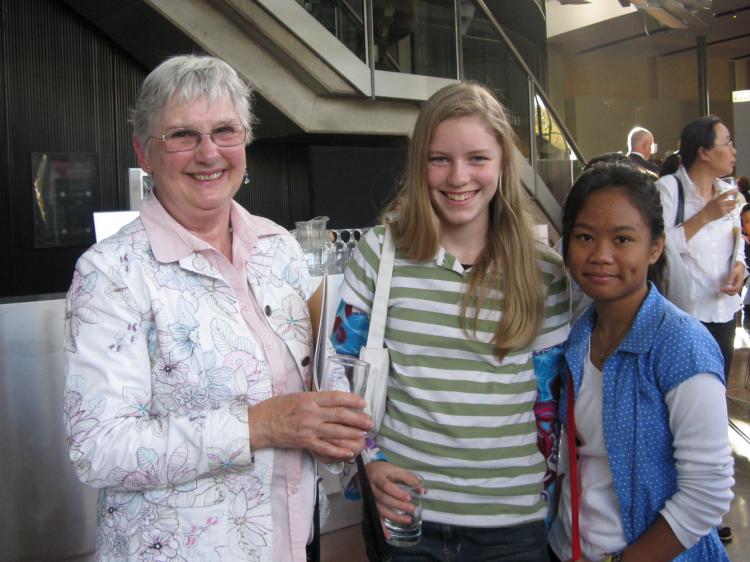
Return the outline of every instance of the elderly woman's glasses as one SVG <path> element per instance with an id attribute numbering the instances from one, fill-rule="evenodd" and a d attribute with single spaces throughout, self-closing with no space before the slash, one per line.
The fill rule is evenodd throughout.
<path id="1" fill-rule="evenodd" d="M 219 147 L 230 147 L 242 144 L 246 138 L 246 128 L 239 124 L 227 124 L 216 128 L 208 132 L 201 132 L 193 129 L 183 128 L 170 129 L 162 132 L 161 135 L 151 137 L 164 143 L 165 147 L 168 152 L 173 152 L 188 151 L 194 149 L 200 144 L 202 136 L 209 135 L 212 141 Z"/>

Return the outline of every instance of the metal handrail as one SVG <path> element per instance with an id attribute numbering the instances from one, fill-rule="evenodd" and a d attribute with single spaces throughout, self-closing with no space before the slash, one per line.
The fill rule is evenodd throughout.
<path id="1" fill-rule="evenodd" d="M 581 151 L 575 142 L 572 135 L 556 112 L 544 90 L 527 64 L 508 36 L 502 28 L 492 13 L 483 0 L 474 0 L 475 5 L 480 8 L 499 34 L 514 57 L 519 65 L 533 83 L 537 94 L 541 97 L 545 104 L 545 108 L 554 118 L 564 135 L 567 142 L 581 162 L 586 163 Z M 533 113 L 533 109 L 530 107 L 528 112 Z"/>

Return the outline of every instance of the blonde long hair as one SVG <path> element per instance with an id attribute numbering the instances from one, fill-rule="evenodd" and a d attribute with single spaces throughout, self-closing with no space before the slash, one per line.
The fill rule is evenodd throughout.
<path id="1" fill-rule="evenodd" d="M 515 152 L 515 135 L 509 123 L 505 109 L 485 87 L 476 83 L 464 82 L 444 87 L 429 98 L 421 108 L 409 146 L 407 169 L 404 181 L 396 197 L 387 208 L 382 218 L 392 215 L 391 226 L 397 246 L 410 260 L 425 261 L 435 258 L 441 238 L 441 222 L 431 203 L 426 177 L 429 147 L 437 126 L 449 118 L 478 116 L 494 134 L 502 149 L 502 163 L 500 185 L 490 206 L 490 219 L 485 247 L 473 268 L 468 287 L 462 302 L 462 324 L 467 331 L 467 308 L 474 306 L 472 328 L 475 334 L 482 304 L 491 289 L 498 289 L 504 297 L 504 311 L 492 341 L 496 356 L 501 359 L 510 351 L 530 344 L 540 330 L 544 313 L 544 292 L 538 259 L 540 250 L 534 239 L 528 200 L 519 180 Z"/>

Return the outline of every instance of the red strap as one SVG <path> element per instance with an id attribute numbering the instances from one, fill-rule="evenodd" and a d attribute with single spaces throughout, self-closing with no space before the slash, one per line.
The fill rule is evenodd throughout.
<path id="1" fill-rule="evenodd" d="M 567 437 L 569 464 L 569 476 L 571 492 L 571 508 L 572 530 L 571 542 L 572 552 L 572 560 L 579 560 L 581 556 L 579 521 L 579 485 L 577 461 L 576 432 L 574 409 L 574 385 L 572 374 L 568 371 L 567 402 Z"/>

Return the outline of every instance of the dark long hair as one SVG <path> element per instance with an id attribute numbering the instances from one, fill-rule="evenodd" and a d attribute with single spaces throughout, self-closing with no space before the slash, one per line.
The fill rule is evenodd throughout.
<path id="1" fill-rule="evenodd" d="M 661 201 L 653 180 L 646 174 L 630 165 L 617 163 L 606 163 L 602 162 L 593 166 L 582 173 L 572 187 L 565 201 L 563 213 L 563 258 L 568 264 L 568 252 L 571 234 L 579 213 L 592 194 L 606 189 L 622 189 L 634 207 L 638 209 L 649 228 L 652 242 L 664 237 L 665 231 Z M 648 279 L 654 282 L 659 290 L 663 290 L 663 273 L 666 262 L 665 254 L 663 251 L 658 260 L 649 267 Z"/>
<path id="2" fill-rule="evenodd" d="M 663 164 L 660 172 L 660 176 L 671 174 L 675 173 L 679 167 L 680 161 L 688 171 L 698 158 L 698 153 L 700 148 L 710 149 L 714 146 L 716 138 L 715 125 L 722 122 L 719 118 L 712 115 L 698 118 L 691 121 L 684 127 L 681 133 L 679 150 L 678 153 L 670 155 Z"/>

